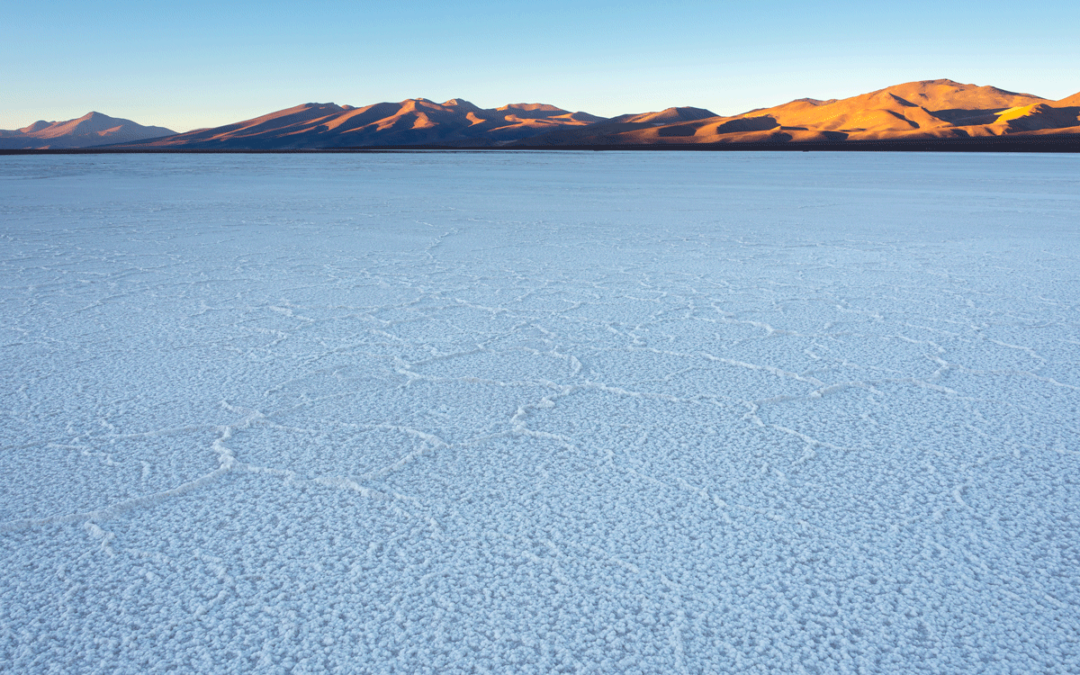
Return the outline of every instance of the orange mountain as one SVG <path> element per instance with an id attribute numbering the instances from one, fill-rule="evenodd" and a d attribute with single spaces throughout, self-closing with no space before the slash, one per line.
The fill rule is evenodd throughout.
<path id="1" fill-rule="evenodd" d="M 665 125 L 631 129 L 607 128 L 598 125 L 577 131 L 538 136 L 526 142 L 532 146 L 576 144 L 597 146 L 614 145 L 827 142 L 863 140 L 928 140 L 1013 135 L 1080 134 L 1078 109 L 1080 94 L 1055 102 L 1034 95 L 1011 92 L 992 87 L 963 84 L 944 79 L 906 83 L 841 100 L 798 99 L 785 104 L 728 117 L 717 116 Z"/>
<path id="2" fill-rule="evenodd" d="M 90 147 L 151 139 L 176 134 L 171 130 L 162 127 L 144 126 L 125 119 L 115 118 L 96 112 L 91 112 L 80 118 L 63 122 L 39 121 L 21 129 L 10 131 L 0 131 L 0 149 L 61 149 Z"/>

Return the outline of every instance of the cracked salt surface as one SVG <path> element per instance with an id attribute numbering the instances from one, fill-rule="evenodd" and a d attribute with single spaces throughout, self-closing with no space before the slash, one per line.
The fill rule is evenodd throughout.
<path id="1" fill-rule="evenodd" d="M 0 672 L 684 673 L 803 672 L 1076 673 L 1080 661 L 1080 157 L 566 152 L 507 154 L 9 157 L 0 166 L 0 564 Z"/>

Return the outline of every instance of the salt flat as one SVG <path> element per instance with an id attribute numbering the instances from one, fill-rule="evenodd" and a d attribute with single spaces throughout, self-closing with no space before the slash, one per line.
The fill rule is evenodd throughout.
<path id="1" fill-rule="evenodd" d="M 668 153 L 415 153 L 390 155 L 7 157 L 0 170 L 0 672 L 673 673 L 1076 673 L 1080 662 L 1080 158 L 1071 156 Z"/>

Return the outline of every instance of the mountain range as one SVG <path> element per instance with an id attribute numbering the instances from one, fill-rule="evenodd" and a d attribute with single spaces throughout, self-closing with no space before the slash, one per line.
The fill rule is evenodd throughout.
<path id="1" fill-rule="evenodd" d="M 620 147 L 678 145 L 840 143 L 850 141 L 943 141 L 974 138 L 1067 136 L 1080 139 L 1080 93 L 1055 102 L 1034 95 L 940 79 L 907 83 L 840 100 L 801 99 L 732 116 L 721 116 L 702 108 L 674 107 L 662 111 L 605 118 L 582 112 L 570 112 L 548 104 L 512 104 L 488 110 L 458 98 L 440 104 L 423 98 L 357 107 L 327 103 L 309 103 L 229 125 L 177 134 L 159 127 L 146 127 L 94 113 L 67 123 L 37 123 L 16 132 L 0 132 L 0 147 L 42 147 L 61 148 L 123 143 L 118 148 L 214 150 L 293 150 L 377 147 Z"/>

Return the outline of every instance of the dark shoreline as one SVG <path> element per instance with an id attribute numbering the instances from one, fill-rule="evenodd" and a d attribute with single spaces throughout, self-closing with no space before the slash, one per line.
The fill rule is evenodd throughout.
<path id="1" fill-rule="evenodd" d="M 1000 152 L 1045 153 L 1080 153 L 1080 133 L 1042 136 L 983 137 L 944 139 L 795 142 L 722 143 L 706 144 L 590 145 L 560 145 L 538 146 L 523 145 L 485 146 L 425 145 L 285 149 L 261 148 L 154 147 L 103 146 L 86 148 L 56 149 L 0 149 L 0 156 L 19 155 L 120 154 L 292 154 L 433 152 L 582 151 L 684 151 L 709 152 L 740 151 L 797 152 Z"/>

